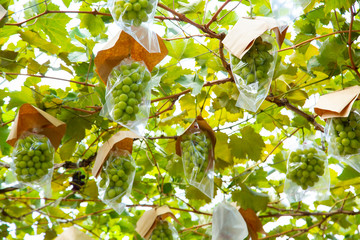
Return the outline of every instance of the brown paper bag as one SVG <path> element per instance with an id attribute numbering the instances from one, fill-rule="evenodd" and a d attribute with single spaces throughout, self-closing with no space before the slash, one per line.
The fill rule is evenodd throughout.
<path id="1" fill-rule="evenodd" d="M 338 117 L 348 117 L 351 110 L 353 104 L 355 100 L 359 99 L 360 90 L 360 86 L 354 86 L 338 91 L 334 92 L 324 95 L 320 96 L 320 97 L 314 108 L 315 113 L 319 115 L 324 120 L 329 118 Z"/>
<path id="2" fill-rule="evenodd" d="M 257 17 L 254 19 L 244 18 L 240 18 L 233 28 L 234 29 L 230 30 L 226 37 L 224 38 L 223 43 L 226 49 L 231 53 L 240 59 L 250 49 L 254 43 L 254 40 L 260 36 L 265 32 L 269 30 L 273 30 L 276 36 L 277 42 L 280 48 L 285 38 L 287 27 L 281 32 L 280 32 L 278 23 L 275 19 L 266 17 Z"/>
<path id="3" fill-rule="evenodd" d="M 152 233 L 155 228 L 158 221 L 166 219 L 168 217 L 170 217 L 180 224 L 179 222 L 168 206 L 162 206 L 160 207 L 151 209 L 151 210 L 145 212 L 138 221 L 136 225 L 136 232 L 138 232 L 140 236 L 146 239 L 149 239 Z"/>
<path id="4" fill-rule="evenodd" d="M 168 51 L 161 37 L 158 36 L 158 39 L 161 52 L 157 53 L 150 53 L 141 45 L 137 41 L 124 31 L 121 31 L 112 39 L 107 43 L 103 50 L 99 51 L 94 61 L 96 66 L 96 71 L 100 77 L 103 82 L 106 83 L 109 75 L 114 67 L 118 65 L 121 61 L 129 56 L 136 61 L 144 61 L 145 64 L 150 72 L 151 72 L 154 67 L 167 55 Z"/>
<path id="5" fill-rule="evenodd" d="M 90 237 L 83 232 L 76 228 L 72 226 L 68 228 L 64 231 L 64 232 L 55 238 L 55 240 L 92 240 L 94 239 Z"/>
<path id="6" fill-rule="evenodd" d="M 16 142 L 21 136 L 24 132 L 28 131 L 32 131 L 35 129 L 40 130 L 35 132 L 38 134 L 45 135 L 50 141 L 56 150 L 60 146 L 61 140 L 65 133 L 66 129 L 66 124 L 47 113 L 29 104 L 23 104 L 20 108 L 14 122 L 14 124 L 8 137 L 6 142 L 12 146 L 14 146 Z"/>
<path id="7" fill-rule="evenodd" d="M 141 137 L 134 133 L 130 131 L 120 131 L 115 134 L 106 142 L 99 148 L 96 158 L 94 166 L 92 170 L 92 174 L 97 178 L 99 175 L 101 171 L 102 167 L 107 159 L 107 157 L 110 152 L 113 148 L 126 150 L 130 153 L 132 153 L 133 140 L 136 138 L 141 138 Z"/>

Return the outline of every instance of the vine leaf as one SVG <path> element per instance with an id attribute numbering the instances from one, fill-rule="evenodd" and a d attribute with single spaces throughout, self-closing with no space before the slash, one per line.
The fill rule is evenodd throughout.
<path id="1" fill-rule="evenodd" d="M 195 76 L 191 75 L 185 75 L 181 76 L 177 79 L 174 81 L 182 85 L 183 87 L 188 88 L 192 88 L 192 95 L 197 95 L 200 93 L 204 83 L 204 81 L 200 79 L 198 75 L 196 74 Z"/>
<path id="2" fill-rule="evenodd" d="M 240 130 L 242 137 L 240 138 L 236 135 L 232 135 L 230 138 L 230 142 L 229 146 L 231 149 L 232 154 L 236 157 L 242 159 L 249 158 L 255 161 L 260 160 L 262 151 L 265 146 L 264 142 L 260 134 L 256 133 L 252 127 L 248 126 L 246 126 Z"/>
<path id="3" fill-rule="evenodd" d="M 257 216 L 255 212 L 251 209 L 250 208 L 245 210 L 241 208 L 239 210 L 240 213 L 243 217 L 247 225 L 248 231 L 250 236 L 252 240 L 258 240 L 258 234 L 257 236 L 258 231 L 260 233 L 266 234 L 263 228 L 263 226 L 260 220 Z"/>
<path id="4" fill-rule="evenodd" d="M 241 191 L 237 190 L 232 193 L 232 200 L 237 202 L 242 208 L 246 210 L 246 209 L 250 208 L 257 212 L 258 211 L 264 211 L 267 207 L 268 201 L 269 203 L 269 199 L 268 195 L 261 193 L 256 192 L 250 189 L 245 185 L 244 184 L 240 184 L 241 188 Z"/>

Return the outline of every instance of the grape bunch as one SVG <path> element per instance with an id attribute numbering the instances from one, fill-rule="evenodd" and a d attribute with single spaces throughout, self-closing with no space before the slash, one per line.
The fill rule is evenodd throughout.
<path id="1" fill-rule="evenodd" d="M 78 191 L 82 188 L 81 187 L 85 185 L 85 181 L 83 180 L 87 177 L 80 172 L 82 171 L 77 171 L 73 174 L 72 178 L 72 182 L 71 180 L 70 185 L 72 185 L 72 191 Z"/>
<path id="2" fill-rule="evenodd" d="M 26 182 L 31 182 L 39 180 L 48 173 L 53 166 L 54 149 L 50 143 L 47 137 L 38 135 L 30 135 L 17 141 L 17 146 L 14 152 L 13 157 L 14 164 L 16 176 L 19 181 Z"/>
<path id="3" fill-rule="evenodd" d="M 129 121 L 136 121 L 136 114 L 139 113 L 139 107 L 145 95 L 145 89 L 151 79 L 150 74 L 145 67 L 138 62 L 133 62 L 130 64 L 125 64 L 121 65 L 113 70 L 110 82 L 112 87 L 112 93 L 111 91 L 112 98 L 111 102 L 113 106 L 113 110 L 112 115 L 113 120 L 117 122 L 121 122 L 125 124 Z M 120 79 L 120 81 L 116 80 Z"/>
<path id="4" fill-rule="evenodd" d="M 251 84 L 256 82 L 256 81 L 260 84 L 266 82 L 268 77 L 268 72 L 271 66 L 271 64 L 274 60 L 274 57 L 269 52 L 272 48 L 272 43 L 265 41 L 264 42 L 260 36 L 255 40 L 254 44 L 248 52 L 242 57 L 240 67 L 236 67 L 240 64 L 240 59 L 232 55 L 232 61 L 233 69 L 234 73 L 240 76 L 244 80 L 246 84 Z"/>
<path id="5" fill-rule="evenodd" d="M 303 150 L 299 149 L 296 151 L 291 153 L 289 160 L 290 166 L 290 170 L 288 171 L 287 178 L 291 180 L 297 184 L 297 185 L 301 186 L 304 191 L 309 187 L 314 187 L 315 183 L 319 181 L 319 177 L 323 175 L 325 170 L 325 166 L 324 162 L 320 157 L 317 150 L 314 148 L 309 148 Z"/>
<path id="6" fill-rule="evenodd" d="M 171 230 L 170 228 L 169 230 L 169 222 L 165 221 L 159 221 L 156 226 L 152 233 L 151 238 L 151 240 L 172 240 L 174 239 L 173 234 Z"/>
<path id="7" fill-rule="evenodd" d="M 123 156 L 117 156 L 114 154 L 110 156 L 104 166 L 100 175 L 102 179 L 98 183 L 98 187 L 105 190 L 104 200 L 105 199 L 111 200 L 114 199 L 118 202 L 121 202 L 122 197 L 126 192 L 129 187 L 129 184 L 131 184 L 132 178 L 135 172 L 135 167 L 132 163 L 131 155 Z"/>
<path id="8" fill-rule="evenodd" d="M 149 17 L 153 10 L 155 2 L 154 0 L 115 0 L 114 9 L 115 18 L 118 20 L 122 20 L 126 25 L 140 26 L 142 22 L 144 22 L 148 21 Z"/>
<path id="9" fill-rule="evenodd" d="M 212 146 L 211 141 L 204 132 L 198 132 L 200 133 L 186 134 L 182 137 L 181 148 L 183 161 L 185 161 L 185 169 L 186 173 L 198 182 L 202 180 L 206 174 L 206 170 L 208 166 L 209 162 L 209 154 Z M 191 176 L 191 172 L 195 174 L 195 176 Z"/>
<path id="10" fill-rule="evenodd" d="M 336 147 L 339 154 L 339 155 L 354 154 L 358 152 L 360 147 L 360 124 L 357 123 L 356 114 L 357 113 L 351 112 L 349 116 L 346 118 L 335 118 L 331 121 L 333 121 L 333 127 L 335 131 L 335 135 Z"/>

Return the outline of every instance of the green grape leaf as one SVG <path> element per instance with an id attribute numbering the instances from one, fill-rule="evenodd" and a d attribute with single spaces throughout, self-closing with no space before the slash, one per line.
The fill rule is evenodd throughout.
<path id="1" fill-rule="evenodd" d="M 29 43 L 29 44 L 39 48 L 46 52 L 48 52 L 52 54 L 57 54 L 59 51 L 59 47 L 56 45 L 42 38 L 38 33 L 31 31 L 27 31 L 23 32 L 20 32 L 20 36 L 22 39 L 23 40 Z"/>
<path id="2" fill-rule="evenodd" d="M 262 151 L 265 146 L 265 144 L 260 134 L 256 133 L 252 127 L 248 126 L 246 126 L 240 130 L 240 132 L 242 136 L 241 138 L 236 135 L 234 135 L 230 136 L 230 141 L 229 146 L 233 155 L 238 158 L 241 159 L 249 158 L 255 161 L 260 160 L 262 153 Z"/>
<path id="3" fill-rule="evenodd" d="M 202 13 L 205 5 L 205 2 L 201 0 L 192 0 L 194 1 L 184 2 L 178 2 L 181 7 L 179 8 L 179 12 L 184 14 L 197 13 Z"/>
<path id="4" fill-rule="evenodd" d="M 197 95 L 201 92 L 202 87 L 204 83 L 204 81 L 200 79 L 198 75 L 196 74 L 195 76 L 191 75 L 185 75 L 181 76 L 177 79 L 174 81 L 180 84 L 186 88 L 192 88 L 192 95 L 196 96 Z"/>
<path id="5" fill-rule="evenodd" d="M 243 184 L 241 184 L 241 190 L 237 190 L 232 192 L 232 200 L 237 202 L 241 208 L 246 209 L 250 208 L 256 212 L 260 211 L 264 211 L 266 210 L 269 199 L 268 195 L 261 193 L 256 192 L 248 188 L 248 187 Z"/>
<path id="6" fill-rule="evenodd" d="M 33 96 L 33 92 L 30 88 L 23 86 L 21 88 L 21 91 L 14 91 L 10 92 L 9 96 L 10 98 L 9 104 L 7 105 L 7 109 L 9 110 L 13 108 L 18 107 L 25 103 L 30 103 L 28 104 L 37 105 Z"/>
<path id="7" fill-rule="evenodd" d="M 348 165 L 346 165 L 342 172 L 337 178 L 342 181 L 347 180 L 354 178 L 360 177 L 360 173 L 356 170 L 350 166 Z"/>
<path id="8" fill-rule="evenodd" d="M 233 164 L 233 158 L 231 152 L 229 148 L 228 141 L 229 138 L 227 134 L 220 132 L 216 132 L 215 134 L 216 138 L 215 153 L 216 161 L 216 165 L 215 163 L 216 168 L 223 168 L 234 165 Z"/>

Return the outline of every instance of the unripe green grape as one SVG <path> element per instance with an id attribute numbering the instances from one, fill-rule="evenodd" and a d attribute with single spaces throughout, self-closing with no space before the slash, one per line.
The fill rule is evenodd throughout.
<path id="1" fill-rule="evenodd" d="M 135 171 L 135 166 L 133 166 L 132 161 L 131 155 L 127 154 L 123 155 L 120 153 L 116 153 L 112 152 L 107 160 L 104 165 L 100 174 L 100 176 L 97 182 L 98 187 L 103 193 L 104 199 L 113 199 L 118 202 L 121 202 L 122 197 L 123 197 L 128 189 L 129 184 L 132 180 L 132 176 L 134 175 Z M 132 170 L 128 170 L 126 175 L 124 170 L 129 168 Z"/>
<path id="2" fill-rule="evenodd" d="M 181 148 L 183 161 L 185 162 L 186 168 L 186 173 L 188 177 L 192 179 L 194 177 L 197 182 L 199 182 L 206 176 L 206 172 L 209 162 L 209 153 L 212 149 L 211 142 L 204 132 L 198 132 L 200 133 L 185 134 L 182 138 Z"/>
<path id="3" fill-rule="evenodd" d="M 113 110 L 111 114 L 112 119 L 117 122 L 127 124 L 127 122 L 136 120 L 136 116 L 139 111 L 139 107 L 145 95 L 145 91 L 148 84 L 144 82 L 149 81 L 145 77 L 150 79 L 150 74 L 143 65 L 135 61 L 129 64 L 123 64 L 113 69 L 113 71 L 110 78 L 115 78 L 120 80 L 114 82 L 116 83 L 111 87 L 118 90 L 113 90 L 111 93 L 112 100 L 111 98 L 110 101 L 113 105 Z M 115 71 L 117 75 L 114 74 Z"/>
<path id="4" fill-rule="evenodd" d="M 52 162 L 54 150 L 47 138 L 43 136 L 33 135 L 28 136 L 19 140 L 13 154 L 14 164 L 16 176 L 19 181 L 30 182 L 39 180 L 46 175 L 53 166 Z M 43 158 L 45 163 L 47 164 L 43 166 L 40 162 Z M 42 171 L 36 171 L 40 169 Z"/>
<path id="5" fill-rule="evenodd" d="M 153 231 L 150 239 L 153 240 L 172 240 L 174 239 L 172 231 L 169 228 L 169 223 L 166 221 L 160 220 L 157 224 L 154 230 Z"/>
<path id="6" fill-rule="evenodd" d="M 120 16 L 125 25 L 129 26 L 133 25 L 134 26 L 140 26 L 142 22 L 144 22 L 148 21 L 149 15 L 152 13 L 153 9 L 152 3 L 151 5 L 148 0 L 115 0 L 115 2 L 113 11 L 116 20 L 120 20 Z"/>
<path id="7" fill-rule="evenodd" d="M 331 141 L 335 142 L 334 149 L 335 147 L 336 154 L 342 155 L 351 154 L 355 154 L 359 151 L 360 147 L 360 124 L 357 123 L 357 113 L 351 112 L 348 117 L 338 118 L 332 118 L 333 125 L 333 129 L 335 133 Z"/>
<path id="8" fill-rule="evenodd" d="M 267 82 L 267 74 L 270 70 L 271 64 L 274 60 L 273 56 L 267 51 L 272 50 L 272 44 L 265 41 L 263 41 L 261 37 L 260 37 L 255 40 L 254 44 L 248 52 L 242 57 L 242 61 L 241 65 L 244 65 L 239 69 L 233 68 L 234 73 L 239 75 L 244 80 L 246 84 L 251 84 L 257 82 L 261 84 Z M 232 58 L 232 65 L 235 66 L 239 64 L 240 60 L 234 56 Z M 267 47 L 270 46 L 271 48 Z"/>
<path id="9" fill-rule="evenodd" d="M 290 179 L 298 185 L 304 190 L 308 189 L 308 187 L 314 187 L 315 183 L 319 181 L 319 176 L 322 176 L 324 173 L 325 164 L 320 158 L 315 148 L 309 148 L 305 149 L 299 149 L 295 151 L 290 154 L 289 159 L 290 167 L 287 174 L 287 178 Z"/>

